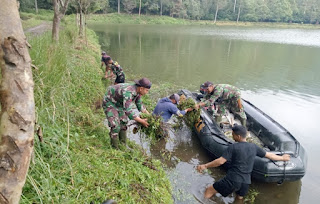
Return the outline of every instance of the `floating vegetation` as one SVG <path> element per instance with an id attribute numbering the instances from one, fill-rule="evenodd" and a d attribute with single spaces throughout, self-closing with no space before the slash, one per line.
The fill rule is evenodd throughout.
<path id="1" fill-rule="evenodd" d="M 255 189 L 250 189 L 244 200 L 244 203 L 251 203 L 249 204 L 255 203 L 255 201 L 257 197 L 259 194 L 259 192 Z"/>
<path id="2" fill-rule="evenodd" d="M 166 138 L 168 135 L 169 125 L 164 122 L 161 116 L 150 114 L 145 113 L 141 113 L 140 116 L 142 118 L 147 120 L 149 124 L 149 126 L 147 127 L 139 126 L 138 129 L 134 130 L 134 133 L 138 132 L 137 131 L 145 133 L 145 134 L 151 138 L 156 138 L 154 139 L 162 138 Z"/>
<path id="3" fill-rule="evenodd" d="M 200 109 L 196 110 L 197 109 L 193 109 L 193 111 L 187 112 L 183 118 L 181 118 L 177 119 L 180 121 L 176 124 L 179 124 L 180 122 L 180 125 L 176 125 L 175 127 L 181 127 L 181 119 L 183 119 L 187 126 L 192 129 L 194 127 L 195 123 L 199 121 L 200 117 Z M 183 94 L 180 98 L 180 101 L 177 107 L 181 110 L 184 110 L 188 108 L 194 108 L 196 104 L 194 100 L 191 98 L 186 98 Z"/>

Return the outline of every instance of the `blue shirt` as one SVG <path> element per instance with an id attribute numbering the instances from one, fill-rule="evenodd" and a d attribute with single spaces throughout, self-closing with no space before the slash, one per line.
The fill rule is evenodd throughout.
<path id="1" fill-rule="evenodd" d="M 172 115 L 173 114 L 177 114 L 175 115 L 181 116 L 185 115 L 186 112 L 184 111 L 180 111 L 175 104 L 173 104 L 171 100 L 167 97 L 160 99 L 157 104 L 153 112 L 153 114 L 158 115 L 160 115 L 166 123 L 170 119 Z"/>

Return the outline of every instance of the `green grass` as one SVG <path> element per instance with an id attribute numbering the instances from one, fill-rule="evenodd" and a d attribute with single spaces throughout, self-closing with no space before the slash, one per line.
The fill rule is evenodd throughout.
<path id="1" fill-rule="evenodd" d="M 93 22 L 101 22 L 109 24 L 150 24 L 185 25 L 191 25 L 226 26 L 235 26 L 256 27 L 260 27 L 283 28 L 297 28 L 312 29 L 316 29 L 320 27 L 319 25 L 304 24 L 290 23 L 278 23 L 256 22 L 245 22 L 225 21 L 217 21 L 215 24 L 214 21 L 206 20 L 190 20 L 186 19 L 174 18 L 168 16 L 146 15 L 141 15 L 140 17 L 136 14 L 128 15 L 130 14 L 122 14 L 112 13 L 110 14 L 96 14 L 92 15 L 88 18 L 88 22 L 92 23 Z"/>
<path id="2" fill-rule="evenodd" d="M 56 44 L 52 43 L 50 34 L 46 33 L 39 37 L 32 38 L 29 42 L 32 46 L 30 53 L 33 62 L 39 69 L 33 70 L 37 127 L 41 127 L 43 134 L 43 142 L 40 142 L 35 134 L 34 153 L 20 203 L 100 203 L 107 198 L 116 200 L 120 203 L 172 203 L 171 190 L 170 184 L 159 161 L 152 160 L 142 153 L 137 147 L 130 143 L 131 146 L 135 148 L 134 152 L 130 152 L 111 149 L 108 133 L 103 123 L 105 117 L 103 111 L 95 106 L 101 99 L 105 91 L 105 86 L 110 84 L 106 81 L 102 81 L 103 72 L 100 67 L 100 48 L 97 37 L 93 31 L 88 30 L 88 47 L 84 39 L 78 38 L 76 28 L 71 26 L 73 22 L 66 24 L 60 34 L 60 43 Z M 158 170 L 153 170 L 150 166 L 154 166 Z"/>
<path id="3" fill-rule="evenodd" d="M 39 25 L 45 21 L 52 21 L 53 19 L 53 11 L 49 10 L 46 10 L 40 9 L 38 14 L 32 13 L 20 12 L 20 17 L 22 21 L 23 30 L 24 29 L 26 29 Z"/>

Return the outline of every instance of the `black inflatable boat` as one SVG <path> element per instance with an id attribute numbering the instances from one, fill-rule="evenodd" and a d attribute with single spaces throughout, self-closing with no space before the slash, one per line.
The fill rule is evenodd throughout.
<path id="1" fill-rule="evenodd" d="M 307 156 L 305 150 L 297 140 L 282 126 L 249 102 L 242 99 L 242 103 L 247 117 L 247 126 L 251 135 L 255 135 L 261 142 L 263 148 L 267 151 L 280 155 L 285 153 L 291 155 L 291 160 L 287 162 L 279 161 L 272 161 L 266 158 L 256 157 L 252 174 L 252 178 L 264 182 L 276 182 L 281 183 L 284 181 L 293 181 L 301 179 L 305 175 L 307 162 Z M 201 109 L 201 121 L 195 125 L 194 129 L 203 146 L 213 157 L 217 158 L 221 156 L 228 146 L 234 142 L 233 140 L 226 136 L 221 124 L 217 124 L 211 114 L 206 111 L 207 110 Z M 199 95 L 196 93 L 192 93 L 187 90 L 182 90 L 178 93 L 187 97 L 192 97 L 195 101 L 199 102 Z"/>

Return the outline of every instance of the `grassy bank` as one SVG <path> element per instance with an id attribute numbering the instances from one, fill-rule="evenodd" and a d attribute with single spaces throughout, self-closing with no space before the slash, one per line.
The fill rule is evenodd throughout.
<path id="1" fill-rule="evenodd" d="M 122 14 L 113 13 L 109 14 L 99 14 L 90 15 L 87 22 L 101 22 L 109 24 L 151 24 L 174 25 L 201 25 L 224 26 L 236 26 L 259 27 L 283 28 L 299 28 L 312 29 L 319 28 L 319 25 L 304 24 L 288 23 L 276 23 L 254 22 L 245 22 L 225 21 L 217 21 L 215 24 L 214 21 L 202 20 L 191 20 L 176 18 L 165 16 L 158 16 L 142 15 L 140 16 L 135 14 L 131 15 L 127 14 Z"/>
<path id="2" fill-rule="evenodd" d="M 170 184 L 163 170 L 159 161 L 152 160 L 145 155 L 136 147 L 134 152 L 115 150 L 110 146 L 108 133 L 103 123 L 105 115 L 99 105 L 108 82 L 101 80 L 103 73 L 99 65 L 100 47 L 96 36 L 92 31 L 88 31 L 88 45 L 75 34 L 77 29 L 70 24 L 65 24 L 60 34 L 60 44 L 51 43 L 51 33 L 46 33 L 38 37 L 32 38 L 29 42 L 32 46 L 30 53 L 33 62 L 38 68 L 33 70 L 33 75 L 35 83 L 35 92 L 37 128 L 41 129 L 35 137 L 35 149 L 20 203 L 100 203 L 106 199 L 113 199 L 121 203 L 172 203 Z"/>
<path id="3" fill-rule="evenodd" d="M 39 25 L 44 22 L 52 21 L 53 19 L 53 11 L 49 10 L 47 10 L 39 9 L 39 13 L 37 14 L 32 13 L 20 12 L 20 17 L 22 21 L 22 23 L 24 30 L 25 30 L 32 27 Z"/>

